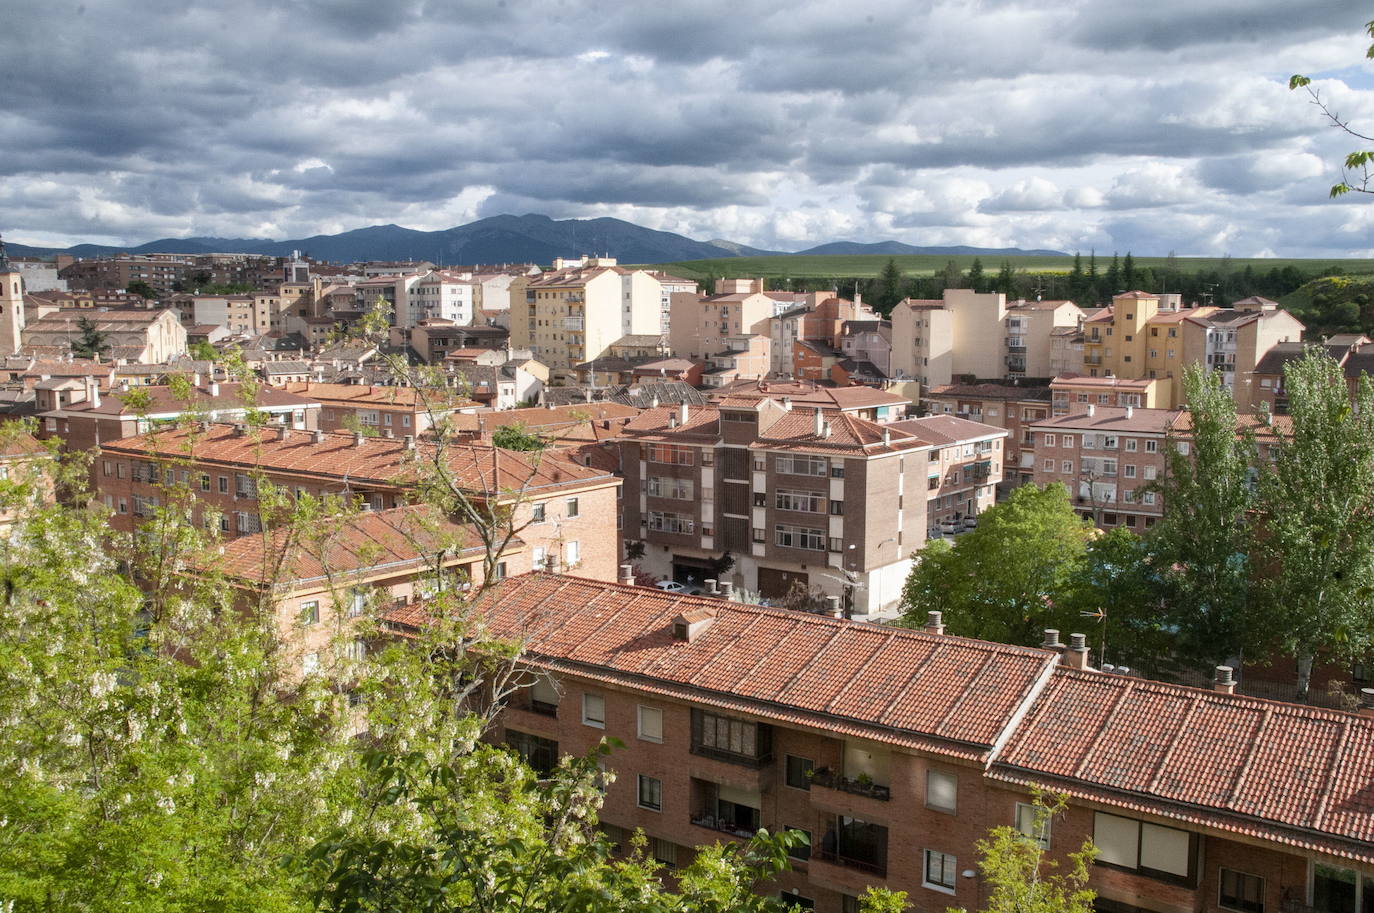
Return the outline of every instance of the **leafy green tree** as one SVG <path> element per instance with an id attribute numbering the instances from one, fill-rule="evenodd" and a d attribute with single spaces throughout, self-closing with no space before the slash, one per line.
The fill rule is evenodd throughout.
<path id="1" fill-rule="evenodd" d="M 1367 148 L 1348 153 L 1343 163 L 1343 179 L 1329 190 L 1330 196 L 1334 198 L 1350 192 L 1373 193 L 1371 168 L 1374 164 L 1374 149 Z M 1312 103 L 1316 105 L 1330 125 L 1338 128 L 1357 140 L 1374 144 L 1374 137 L 1355 130 L 1348 119 L 1342 118 L 1322 97 L 1319 90 L 1311 86 L 1311 78 L 1296 73 L 1290 78 L 1289 85 L 1290 90 L 1302 88 L 1308 92 Z M 1364 33 L 1374 38 L 1374 20 L 1364 25 Z M 1374 59 L 1374 43 L 1366 51 L 1366 59 Z"/>
<path id="2" fill-rule="evenodd" d="M 1116 527 L 1093 539 L 1088 545 L 1078 573 L 1075 577 L 1069 598 L 1082 629 L 1097 646 L 1100 661 L 1124 665 L 1151 674 L 1158 674 L 1171 667 L 1172 652 L 1176 645 L 1175 632 L 1166 622 L 1163 611 L 1161 582 L 1144 541 L 1125 527 Z"/>
<path id="3" fill-rule="evenodd" d="M 109 351 L 111 347 L 108 341 L 109 334 L 99 330 L 89 318 L 83 315 L 77 319 L 77 328 L 81 331 L 78 339 L 71 343 L 71 350 L 73 357 L 94 359 L 100 357 Z"/>
<path id="4" fill-rule="evenodd" d="M 921 552 L 903 590 L 902 603 L 906 624 L 923 626 L 928 611 L 940 610 L 951 633 L 1003 642 L 1032 645 L 1040 643 L 1046 627 L 1069 629 L 1077 617 L 1070 593 L 1086 551 L 1090 528 L 1072 509 L 1066 489 L 1060 483 L 1041 488 L 1029 484 L 1016 489 L 1007 500 L 981 513 L 977 528 L 960 536 L 952 547 L 944 540 L 934 540 Z"/>
<path id="5" fill-rule="evenodd" d="M 499 426 L 492 434 L 492 442 L 496 447 L 509 450 L 530 452 L 541 451 L 548 446 L 548 442 L 536 433 L 530 431 L 521 423 Z"/>
<path id="6" fill-rule="evenodd" d="M 1014 295 L 1016 286 L 1015 273 L 1009 261 L 1003 261 L 998 274 L 993 283 L 993 291 L 1002 293 L 1010 297 Z"/>
<path id="7" fill-rule="evenodd" d="M 1255 451 L 1254 436 L 1246 430 L 1239 432 L 1235 401 L 1218 374 L 1190 364 L 1181 379 L 1187 412 L 1187 428 L 1166 442 L 1166 473 L 1150 489 L 1162 497 L 1165 513 L 1147 536 L 1152 565 L 1159 571 L 1165 621 L 1178 633 L 1175 649 L 1179 659 L 1208 665 L 1241 657 L 1251 620 L 1248 616 L 1251 578 L 1249 513 L 1255 505 L 1251 482 Z"/>
<path id="8" fill-rule="evenodd" d="M 129 293 L 138 295 L 146 300 L 156 299 L 158 295 L 157 291 L 144 280 L 134 280 L 128 284 L 126 289 Z"/>
<path id="9" fill-rule="evenodd" d="M 994 828 L 987 838 L 978 842 L 979 868 L 984 878 L 986 899 L 979 913 L 1093 913 L 1096 893 L 1088 887 L 1089 868 L 1098 852 L 1089 837 L 1077 851 L 1068 854 L 1068 871 L 1058 872 L 1059 862 L 1048 858 L 1038 839 L 1024 834 L 1012 826 Z M 1063 796 L 1036 793 L 1034 801 L 1035 817 L 1032 827 L 1034 833 L 1048 833 L 1051 821 L 1065 809 L 1066 801 Z"/>
<path id="10" fill-rule="evenodd" d="M 190 357 L 197 360 L 214 361 L 219 357 L 219 353 L 215 349 L 209 342 L 202 341 L 191 344 L 188 348 L 188 353 Z"/>
<path id="11" fill-rule="evenodd" d="M 955 260 L 949 260 L 942 271 L 942 278 L 941 289 L 954 289 L 964 287 L 964 281 L 963 274 Z"/>
<path id="12" fill-rule="evenodd" d="M 1298 659 L 1297 685 L 1299 697 L 1307 694 L 1314 657 L 1323 651 L 1342 658 L 1365 656 L 1374 638 L 1374 452 L 1374 386 L 1367 375 L 1361 375 L 1353 400 L 1339 364 L 1316 347 L 1284 369 L 1291 426 L 1276 420 L 1268 461 L 1261 461 L 1259 474 L 1258 525 L 1253 560 L 1259 580 L 1259 598 L 1267 623 L 1261 630 Z"/>

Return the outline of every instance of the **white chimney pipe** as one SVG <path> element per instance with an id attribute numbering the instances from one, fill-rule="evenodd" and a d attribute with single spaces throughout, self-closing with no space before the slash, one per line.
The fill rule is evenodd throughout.
<path id="1" fill-rule="evenodd" d="M 822 437 L 824 430 L 824 422 L 822 409 L 818 407 L 815 411 L 814 418 L 814 432 L 816 437 Z"/>

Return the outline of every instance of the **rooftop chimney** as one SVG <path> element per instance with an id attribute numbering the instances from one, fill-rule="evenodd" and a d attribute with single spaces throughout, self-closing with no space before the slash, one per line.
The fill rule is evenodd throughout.
<path id="1" fill-rule="evenodd" d="M 942 612 L 938 611 L 929 611 L 927 614 L 927 621 L 924 630 L 928 633 L 938 635 L 944 634 L 944 627 L 942 619 Z"/>
<path id="2" fill-rule="evenodd" d="M 1090 668 L 1089 663 L 1089 650 L 1086 640 L 1086 635 L 1079 633 L 1072 633 L 1070 637 L 1070 642 L 1066 651 L 1062 654 L 1061 662 L 1068 667 L 1081 670 Z"/>
<path id="3" fill-rule="evenodd" d="M 784 409 L 790 411 L 792 407 L 792 400 L 790 396 L 784 396 L 782 399 L 782 405 Z"/>
<path id="4" fill-rule="evenodd" d="M 1133 417 L 1134 407 L 1133 405 L 1127 405 L 1125 409 L 1125 418 L 1129 419 Z"/>
<path id="5" fill-rule="evenodd" d="M 353 445 L 356 447 L 361 447 L 364 441 L 365 435 L 360 431 L 356 431 L 353 436 Z"/>
<path id="6" fill-rule="evenodd" d="M 704 591 L 705 595 L 712 596 L 718 595 L 718 584 L 716 578 L 709 578 L 704 581 L 705 590 Z"/>
<path id="7" fill-rule="evenodd" d="M 720 593 L 721 597 L 727 600 L 732 600 L 734 595 L 734 584 L 729 581 L 720 581 Z"/>
<path id="8" fill-rule="evenodd" d="M 826 597 L 827 611 L 831 617 L 839 619 L 844 617 L 841 605 L 841 597 L 832 595 Z"/>
<path id="9" fill-rule="evenodd" d="M 1095 415 L 1095 405 L 1090 403 L 1087 407 L 1087 414 L 1090 418 Z"/>
<path id="10" fill-rule="evenodd" d="M 324 438 L 324 431 L 317 429 L 312 431 L 311 439 L 313 444 L 319 444 L 323 442 Z"/>
<path id="11" fill-rule="evenodd" d="M 405 450 L 412 451 L 415 449 L 415 439 L 413 435 L 405 435 L 403 438 L 403 445 Z"/>
<path id="12" fill-rule="evenodd" d="M 882 442 L 884 446 L 890 446 L 891 442 L 891 438 L 890 429 L 884 427 L 882 431 Z"/>
<path id="13" fill-rule="evenodd" d="M 219 397 L 219 385 L 217 381 L 211 381 L 208 387 L 208 392 L 211 397 Z"/>
<path id="14" fill-rule="evenodd" d="M 689 405 L 685 402 L 679 403 L 678 415 L 678 419 L 680 423 L 685 425 L 688 421 L 689 417 Z"/>
<path id="15" fill-rule="evenodd" d="M 1359 713 L 1364 716 L 1374 716 L 1374 688 L 1362 688 L 1360 694 L 1360 702 Z"/>
<path id="16" fill-rule="evenodd" d="M 1045 629 L 1041 646 L 1043 649 L 1052 650 L 1062 653 L 1065 648 L 1059 639 L 1059 631 L 1056 629 Z"/>
<path id="17" fill-rule="evenodd" d="M 679 615 L 674 620 L 672 626 L 672 634 L 675 639 L 690 643 L 707 630 L 713 622 L 715 617 L 715 610 L 708 608 L 690 610 Z"/>
<path id="18" fill-rule="evenodd" d="M 285 441 L 288 439 L 289 431 L 287 425 L 283 424 L 277 428 L 277 441 Z"/>
<path id="19" fill-rule="evenodd" d="M 652 395 L 650 401 L 650 408 L 655 409 L 659 407 L 659 400 L 657 395 Z"/>
<path id="20" fill-rule="evenodd" d="M 1236 684 L 1233 673 L 1232 667 L 1224 665 L 1220 665 L 1215 668 L 1215 675 L 1213 683 L 1212 690 L 1219 693 L 1232 694 L 1235 692 Z"/>
<path id="21" fill-rule="evenodd" d="M 814 418 L 814 433 L 816 437 L 822 437 L 824 430 L 824 422 L 822 409 L 818 407 L 815 411 Z"/>
<path id="22" fill-rule="evenodd" d="M 622 585 L 631 586 L 635 584 L 635 577 L 632 564 L 622 564 L 620 567 L 620 574 L 619 581 Z"/>

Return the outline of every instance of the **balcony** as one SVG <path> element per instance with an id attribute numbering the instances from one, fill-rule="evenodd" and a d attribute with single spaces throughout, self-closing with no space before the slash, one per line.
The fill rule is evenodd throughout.
<path id="1" fill-rule="evenodd" d="M 849 856 L 825 848 L 814 850 L 812 854 L 812 859 L 837 865 L 843 867 L 882 877 L 886 877 L 886 866 L 884 861 L 860 858 L 856 856 Z"/>
<path id="2" fill-rule="evenodd" d="M 819 768 L 814 771 L 811 777 L 811 785 L 836 790 L 883 801 L 890 801 L 891 795 L 889 786 L 879 785 L 863 777 L 851 780 L 827 768 Z"/>
<path id="3" fill-rule="evenodd" d="M 584 317 L 565 317 L 563 320 L 563 328 L 570 330 L 583 330 L 585 322 Z"/>
<path id="4" fill-rule="evenodd" d="M 1009 354 L 1019 355 L 1023 355 L 1027 353 L 1028 347 L 1022 344 L 1013 344 L 1008 341 L 1007 348 Z"/>
<path id="5" fill-rule="evenodd" d="M 1083 359 L 1085 365 L 1101 365 L 1103 362 L 1102 356 L 1097 354 L 1085 354 Z"/>
<path id="6" fill-rule="evenodd" d="M 757 832 L 758 828 L 749 828 L 729 819 L 708 813 L 704 814 L 693 815 L 690 820 L 693 825 L 702 828 L 734 837 L 748 840 L 754 837 Z"/>

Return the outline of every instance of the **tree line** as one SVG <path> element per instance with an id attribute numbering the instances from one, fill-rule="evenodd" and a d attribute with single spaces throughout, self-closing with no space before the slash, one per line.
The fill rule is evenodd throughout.
<path id="1" fill-rule="evenodd" d="M 907 623 L 923 625 L 927 611 L 940 610 L 953 633 L 1027 645 L 1039 643 L 1043 629 L 1084 631 L 1093 639 L 1099 659 L 1164 677 L 1229 664 L 1294 660 L 1296 695 L 1307 696 L 1315 661 L 1348 664 L 1367 661 L 1374 646 L 1374 388 L 1365 374 L 1353 390 L 1337 363 L 1316 346 L 1285 369 L 1288 415 L 1241 417 L 1219 376 L 1194 366 L 1184 375 L 1187 427 L 1166 442 L 1168 471 L 1149 488 L 1163 498 L 1164 516 L 1140 537 L 1123 527 L 1101 534 L 1075 513 L 1065 486 L 1023 486 L 981 516 L 978 527 L 953 544 L 936 539 L 921 553 L 902 594 Z"/>

